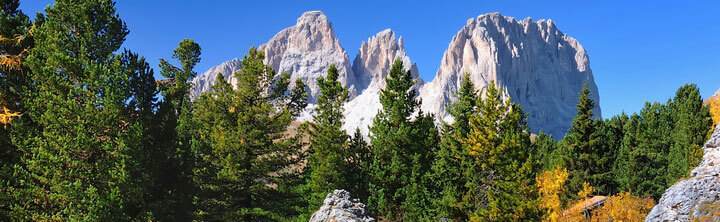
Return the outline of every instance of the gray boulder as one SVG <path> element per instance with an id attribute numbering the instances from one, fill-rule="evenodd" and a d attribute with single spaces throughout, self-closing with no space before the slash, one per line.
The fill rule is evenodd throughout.
<path id="1" fill-rule="evenodd" d="M 357 199 L 351 199 L 350 192 L 343 190 L 336 190 L 328 194 L 323 204 L 318 211 L 314 212 L 309 221 L 312 222 L 371 222 L 376 221 L 368 215 L 364 204 L 359 202 Z"/>

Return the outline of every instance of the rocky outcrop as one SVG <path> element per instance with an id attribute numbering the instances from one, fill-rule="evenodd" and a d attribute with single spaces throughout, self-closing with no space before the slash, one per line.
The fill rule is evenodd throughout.
<path id="1" fill-rule="evenodd" d="M 316 82 L 318 78 L 326 75 L 328 67 L 332 64 L 337 66 L 340 76 L 340 81 L 349 88 L 351 96 L 356 94 L 356 78 L 352 72 L 349 60 L 345 51 L 341 46 L 326 15 L 319 11 L 310 11 L 304 13 L 297 19 L 297 23 L 293 26 L 285 29 L 278 33 L 266 43 L 258 48 L 266 54 L 265 63 L 270 66 L 278 73 L 286 72 L 290 73 L 292 82 L 298 78 L 302 79 L 308 87 L 310 96 L 309 102 L 314 103 L 319 92 L 319 87 Z"/>
<path id="2" fill-rule="evenodd" d="M 647 222 L 664 221 L 688 221 L 701 218 L 710 219 L 706 221 L 720 221 L 720 216 L 717 214 L 720 209 L 720 127 L 717 127 L 712 135 L 710 140 L 704 145 L 704 154 L 703 159 L 699 166 L 693 169 L 690 178 L 680 181 L 669 188 L 662 196 L 659 202 L 651 211 L 646 218 Z"/>
<path id="3" fill-rule="evenodd" d="M 453 96 L 459 87 L 463 73 L 468 73 L 478 89 L 483 89 L 490 81 L 505 89 L 513 101 L 520 104 L 528 116 L 528 124 L 533 132 L 543 131 L 558 139 L 566 132 L 576 112 L 579 92 L 585 82 L 590 86 L 592 99 L 599 105 L 599 96 L 589 64 L 589 59 L 584 49 L 577 40 L 559 31 L 552 20 L 533 21 L 529 19 L 519 20 L 496 13 L 489 13 L 468 20 L 465 26 L 454 36 L 442 58 L 441 65 L 434 80 L 423 87 L 420 94 L 423 101 L 423 110 L 434 113 L 441 117 L 447 117 L 446 106 L 456 100 Z M 596 117 L 600 117 L 600 109 L 597 105 L 594 111 Z"/>
<path id="4" fill-rule="evenodd" d="M 386 77 L 389 72 L 392 65 L 396 59 L 402 60 L 407 72 L 408 68 L 416 81 L 415 88 L 419 88 L 423 83 L 419 77 L 419 73 L 416 65 L 411 60 L 405 50 L 403 37 L 398 37 L 391 29 L 386 29 L 369 38 L 366 42 L 363 42 L 355 59 L 353 65 L 353 71 L 358 77 L 362 77 L 359 82 L 360 94 L 345 105 L 345 122 L 344 129 L 348 132 L 353 132 L 358 127 L 366 136 L 368 132 L 368 126 L 371 124 L 374 117 L 382 107 L 380 103 L 379 96 L 380 90 L 384 88 L 386 83 Z"/>
<path id="5" fill-rule="evenodd" d="M 319 210 L 313 213 L 309 221 L 312 222 L 369 222 L 376 221 L 368 215 L 364 204 L 360 203 L 357 199 L 351 201 L 350 193 L 344 190 L 337 190 L 327 195 L 327 196 Z"/>

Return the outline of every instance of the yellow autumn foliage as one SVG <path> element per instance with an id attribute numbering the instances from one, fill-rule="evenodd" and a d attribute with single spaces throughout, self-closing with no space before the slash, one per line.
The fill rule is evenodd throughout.
<path id="1" fill-rule="evenodd" d="M 2 112 L 0 112 L 0 124 L 3 125 L 8 125 L 15 117 L 19 117 L 20 115 L 20 113 L 11 111 L 6 107 L 3 106 L 2 108 Z"/>
<path id="2" fill-rule="evenodd" d="M 644 221 L 645 218 L 655 204 L 652 198 L 642 198 L 634 196 L 627 192 L 622 193 L 609 197 L 601 208 L 593 211 L 592 221 L 604 222 L 609 221 L 623 222 Z"/>
<path id="3" fill-rule="evenodd" d="M 720 121 L 720 94 L 716 94 L 716 95 L 712 97 L 708 100 L 708 104 L 712 118 L 714 125 L 717 125 Z"/>
<path id="4" fill-rule="evenodd" d="M 543 221 L 554 222 L 558 222 L 562 212 L 561 209 L 561 204 L 560 195 L 563 191 L 564 185 L 568 177 L 568 173 L 566 169 L 562 168 L 556 168 L 556 169 L 544 172 L 536 178 L 538 190 L 541 198 L 540 207 L 546 210 L 546 216 Z"/>

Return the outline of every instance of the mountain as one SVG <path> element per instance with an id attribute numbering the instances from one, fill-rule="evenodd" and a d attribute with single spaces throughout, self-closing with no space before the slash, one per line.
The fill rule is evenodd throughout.
<path id="1" fill-rule="evenodd" d="M 675 184 L 666 190 L 657 204 L 646 217 L 646 221 L 692 221 L 716 221 L 720 221 L 720 215 L 716 214 L 720 211 L 720 127 L 717 127 L 709 140 L 704 146 L 704 154 L 702 162 L 695 168 L 691 172 L 690 178 L 685 179 Z"/>
<path id="2" fill-rule="evenodd" d="M 559 31 L 552 20 L 533 21 L 529 18 L 520 21 L 497 13 L 488 13 L 469 20 L 452 39 L 441 60 L 441 64 L 433 81 L 423 86 L 420 92 L 423 103 L 422 109 L 447 119 L 446 106 L 456 99 L 452 96 L 459 88 L 462 75 L 467 72 L 479 90 L 492 82 L 503 88 L 513 101 L 521 105 L 528 116 L 528 124 L 533 132 L 544 131 L 558 140 L 564 135 L 576 113 L 579 92 L 586 82 L 590 88 L 592 99 L 599 105 L 598 91 L 593 79 L 593 75 L 589 65 L 589 59 L 584 49 L 577 40 Z M 596 105 L 594 115 L 599 118 L 601 114 L 600 108 Z"/>
<path id="3" fill-rule="evenodd" d="M 530 19 L 519 20 L 496 13 L 484 14 L 468 20 L 451 40 L 443 56 L 435 77 L 431 82 L 425 83 L 420 79 L 418 70 L 405 49 L 405 40 L 389 29 L 380 32 L 364 41 L 351 65 L 346 52 L 341 46 L 326 15 L 319 11 L 310 11 L 302 14 L 295 25 L 282 30 L 267 42 L 259 47 L 266 55 L 265 62 L 279 72 L 290 72 L 292 79 L 301 78 L 306 82 L 310 91 L 309 108 L 300 120 L 309 120 L 318 93 L 317 78 L 326 74 L 327 67 L 334 63 L 339 69 L 342 83 L 350 89 L 350 99 L 345 106 L 345 129 L 350 132 L 357 128 L 366 133 L 373 117 L 381 107 L 379 101 L 379 92 L 384 87 L 386 76 L 394 59 L 401 59 L 416 79 L 416 88 L 423 103 L 422 108 L 425 112 L 434 113 L 442 120 L 451 121 L 445 109 L 455 99 L 453 95 L 458 89 L 462 73 L 469 72 L 479 91 L 492 81 L 503 89 L 505 93 L 522 106 L 528 117 L 529 126 L 533 132 L 543 131 L 558 139 L 562 137 L 569 127 L 574 115 L 579 92 L 584 83 L 590 87 L 592 99 L 599 103 L 598 91 L 589 64 L 589 58 L 584 49 L 577 40 L 559 31 L 552 20 L 534 21 Z M 238 60 L 232 60 L 211 69 L 193 80 L 195 84 L 192 95 L 209 90 L 217 73 L 221 73 L 232 83 L 232 73 L 240 67 Z M 602 112 L 597 105 L 594 114 L 599 118 Z"/>
<path id="4" fill-rule="evenodd" d="M 264 44 L 257 48 L 265 54 L 265 63 L 272 67 L 278 75 L 283 72 L 291 73 L 291 82 L 298 78 L 302 79 L 307 85 L 310 95 L 309 102 L 314 103 L 319 90 L 316 79 L 325 75 L 330 64 L 336 64 L 340 74 L 340 81 L 346 86 L 350 88 L 350 95 L 356 95 L 355 86 L 356 78 L 353 74 L 347 54 L 340 44 L 326 15 L 319 11 L 310 11 L 302 14 L 297 20 L 296 24 L 281 31 Z M 231 83 L 236 82 L 231 74 L 239 69 L 240 65 L 232 60 L 212 68 L 193 80 L 194 86 L 191 95 L 197 96 L 202 92 L 209 90 L 215 79 L 215 75 L 219 72 Z"/>
<path id="5" fill-rule="evenodd" d="M 265 44 L 259 47 L 260 50 L 265 52 L 266 57 L 265 62 L 279 73 L 286 72 L 290 73 L 292 82 L 298 78 L 302 79 L 307 85 L 310 91 L 309 103 L 314 103 L 319 92 L 319 87 L 316 79 L 327 74 L 327 69 L 331 64 L 335 64 L 339 71 L 341 83 L 349 88 L 351 96 L 356 94 L 355 87 L 356 79 L 353 74 L 347 54 L 340 44 L 334 32 L 331 24 L 323 13 L 319 11 L 310 11 L 302 14 L 298 19 L 296 25 L 285 29 L 279 32 Z"/>
<path id="6" fill-rule="evenodd" d="M 233 59 L 211 68 L 203 73 L 197 76 L 193 79 L 191 81 L 193 88 L 190 92 L 190 97 L 195 98 L 199 97 L 201 93 L 211 90 L 212 86 L 215 82 L 217 75 L 220 74 L 232 85 L 236 85 L 237 81 L 232 75 L 236 71 L 240 70 L 242 63 L 242 59 Z"/>
<path id="7" fill-rule="evenodd" d="M 345 107 L 345 122 L 344 129 L 348 132 L 354 132 L 355 128 L 359 128 L 366 136 L 368 132 L 368 126 L 371 124 L 374 117 L 381 108 L 379 97 L 380 90 L 385 87 L 385 79 L 392 65 L 396 59 L 402 60 L 405 65 L 406 71 L 409 69 L 416 81 L 415 86 L 417 90 L 423 83 L 419 77 L 419 73 L 417 67 L 406 53 L 402 37 L 397 37 L 395 33 L 389 28 L 378 33 L 361 44 L 358 54 L 353 63 L 353 72 L 359 76 L 365 78 L 361 82 L 366 83 L 360 86 L 361 93 L 355 98 L 346 103 Z"/>

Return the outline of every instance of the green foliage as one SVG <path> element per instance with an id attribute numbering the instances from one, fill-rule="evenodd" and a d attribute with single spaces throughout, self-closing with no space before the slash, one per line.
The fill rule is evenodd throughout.
<path id="1" fill-rule="evenodd" d="M 348 91 L 341 84 L 338 80 L 339 75 L 336 67 L 332 65 L 328 68 L 327 77 L 322 77 L 318 79 L 318 84 L 320 88 L 320 94 L 317 99 L 318 104 L 314 118 L 314 125 L 310 145 L 310 153 L 307 169 L 310 173 L 308 185 L 311 193 L 308 196 L 310 213 L 314 212 L 322 203 L 326 195 L 336 189 L 349 189 L 351 185 L 349 183 L 349 166 L 346 161 L 349 157 L 347 150 L 348 144 L 348 137 L 342 128 L 343 122 L 343 105 L 348 97 Z"/>
<path id="2" fill-rule="evenodd" d="M 158 220 L 168 221 L 185 220 L 191 220 L 193 208 L 192 200 L 194 189 L 191 182 L 192 169 L 195 161 L 191 151 L 191 136 L 194 130 L 191 116 L 192 110 L 192 105 L 188 94 L 191 86 L 187 80 L 193 78 L 196 74 L 194 67 L 200 60 L 200 46 L 192 40 L 186 39 L 181 41 L 174 51 L 173 56 L 180 65 L 176 66 L 164 59 L 160 60 L 161 75 L 169 80 L 170 84 L 162 84 L 159 90 L 164 99 L 158 104 L 157 113 L 151 123 L 152 139 L 148 142 L 153 145 L 147 148 L 149 159 L 145 165 L 151 175 L 151 181 L 148 187 L 153 197 L 150 206 Z"/>
<path id="3" fill-rule="evenodd" d="M 412 89 L 414 82 L 410 71 L 405 71 L 401 60 L 396 60 L 387 76 L 386 87 L 380 94 L 380 101 L 383 107 L 376 117 L 370 130 L 371 134 L 372 150 L 371 178 L 369 187 L 370 195 L 368 202 L 369 209 L 380 217 L 390 220 L 400 220 L 420 217 L 418 209 L 405 209 L 418 207 L 423 202 L 422 197 L 413 197 L 410 195 L 423 195 L 418 190 L 425 188 L 425 180 L 422 178 L 429 169 L 434 148 L 437 143 L 437 133 L 431 117 L 423 115 L 421 111 L 414 118 L 412 114 L 418 111 L 419 104 L 416 100 L 417 92 Z M 404 204 L 409 198 L 413 201 L 410 205 Z M 413 166 L 414 162 L 419 166 Z"/>
<path id="4" fill-rule="evenodd" d="M 462 146 L 462 143 L 466 138 L 469 131 L 469 118 L 475 110 L 478 97 L 474 85 L 470 79 L 469 74 L 466 73 L 456 96 L 458 100 L 449 106 L 448 110 L 454 120 L 452 124 L 444 124 L 439 147 L 435 154 L 436 159 L 434 160 L 429 177 L 437 196 L 433 198 L 433 213 L 439 218 L 447 218 L 456 221 L 464 221 L 468 220 L 466 212 L 469 209 L 464 209 L 461 204 L 462 196 L 465 191 L 464 187 L 467 182 L 464 173 L 466 169 L 474 167 L 474 162 Z"/>
<path id="5" fill-rule="evenodd" d="M 0 109 L 4 112 L 5 107 L 12 112 L 21 113 L 24 111 L 20 102 L 20 90 L 25 84 L 27 71 L 25 67 L 18 68 L 7 66 L 18 59 L 22 59 L 26 53 L 32 46 L 32 41 L 28 34 L 31 27 L 31 23 L 28 17 L 23 12 L 19 10 L 19 0 L 0 0 L 0 40 L 0 51 L 4 55 L 0 60 Z M 9 220 L 11 203 L 11 195 L 17 184 L 16 178 L 12 175 L 13 167 L 19 162 L 20 152 L 16 146 L 11 143 L 11 127 L 6 125 L 0 125 L 0 220 L 5 221 Z M 21 38 L 26 40 L 18 42 Z"/>
<path id="6" fill-rule="evenodd" d="M 116 14 L 112 0 L 81 1 L 59 0 L 47 10 L 47 19 L 34 33 L 36 46 L 27 59 L 27 64 L 31 71 L 30 77 L 32 84 L 23 91 L 22 104 L 28 108 L 18 126 L 20 132 L 12 140 L 26 155 L 15 169 L 21 183 L 19 189 L 14 193 L 13 220 L 121 221 L 141 220 L 150 214 L 144 207 L 145 193 L 140 179 L 135 177 L 138 170 L 143 138 L 143 126 L 132 117 L 136 111 L 128 102 L 135 96 L 130 79 L 138 72 L 141 67 L 132 65 L 140 62 L 112 53 L 120 47 L 127 33 L 125 25 Z M 32 130 L 30 120 L 37 130 Z"/>
<path id="7" fill-rule="evenodd" d="M 600 160 L 606 153 L 600 143 L 600 139 L 599 122 L 593 118 L 593 110 L 595 103 L 589 97 L 590 91 L 587 85 L 584 85 L 580 93 L 579 100 L 577 107 L 577 114 L 573 120 L 571 127 L 563 139 L 562 143 L 565 153 L 561 154 L 568 160 L 565 164 L 570 176 L 566 188 L 571 199 L 577 199 L 575 195 L 581 190 L 583 182 L 588 182 L 596 187 L 603 185 L 598 177 L 610 170 L 602 168 L 603 163 Z"/>
<path id="8" fill-rule="evenodd" d="M 348 166 L 349 166 L 347 175 L 349 176 L 348 180 L 349 190 L 354 197 L 366 202 L 369 196 L 368 183 L 370 179 L 370 166 L 372 159 L 372 152 L 369 145 L 368 145 L 359 129 L 356 129 L 352 137 L 350 138 L 348 150 L 349 156 L 347 162 Z"/>
<path id="9" fill-rule="evenodd" d="M 666 105 L 655 103 L 646 103 L 645 107 L 641 110 L 640 115 L 641 120 L 638 125 L 637 145 L 631 152 L 631 160 L 634 166 L 632 170 L 635 174 L 635 178 L 630 182 L 633 188 L 632 192 L 639 196 L 652 196 L 657 199 L 661 196 L 665 189 L 669 186 L 666 182 L 667 166 L 667 155 L 672 142 L 671 134 L 672 128 L 672 118 Z"/>
<path id="10" fill-rule="evenodd" d="M 466 185 L 467 191 L 463 197 L 463 204 L 472 210 L 470 216 L 470 221 L 513 221 L 538 219 L 537 207 L 533 200 L 536 195 L 534 183 L 535 179 L 533 161 L 530 157 L 531 147 L 529 132 L 524 114 L 518 105 L 512 104 L 509 98 L 504 99 L 502 95 L 492 81 L 486 89 L 484 99 L 478 99 L 476 112 L 470 116 L 469 123 L 470 130 L 467 139 L 463 142 L 463 146 L 474 159 L 476 169 L 466 172 L 468 181 Z"/>
<path id="11" fill-rule="evenodd" d="M 692 84 L 687 84 L 678 89 L 674 98 L 669 103 L 670 111 L 672 115 L 674 126 L 671 134 L 673 141 L 668 154 L 668 172 L 667 184 L 673 184 L 680 178 L 687 176 L 691 169 L 699 164 L 702 159 L 703 152 L 702 147 L 707 138 L 707 134 L 712 125 L 712 121 L 708 107 L 703 105 L 703 101 L 697 86 Z"/>
<path id="12" fill-rule="evenodd" d="M 192 140 L 193 152 L 198 160 L 193 172 L 193 182 L 199 190 L 195 198 L 195 219 L 203 221 L 225 221 L 229 220 L 252 221 L 278 220 L 288 215 L 294 215 L 292 203 L 291 183 L 298 181 L 299 173 L 294 169 L 302 156 L 300 152 L 298 137 L 289 137 L 284 133 L 295 116 L 291 110 L 292 96 L 285 93 L 270 93 L 286 91 L 286 84 L 279 84 L 285 77 L 275 82 L 275 72 L 263 63 L 264 54 L 253 48 L 243 59 L 242 69 L 235 74 L 239 81 L 235 90 L 219 75 L 213 90 L 197 99 L 193 115 L 193 121 L 196 125 Z"/>

